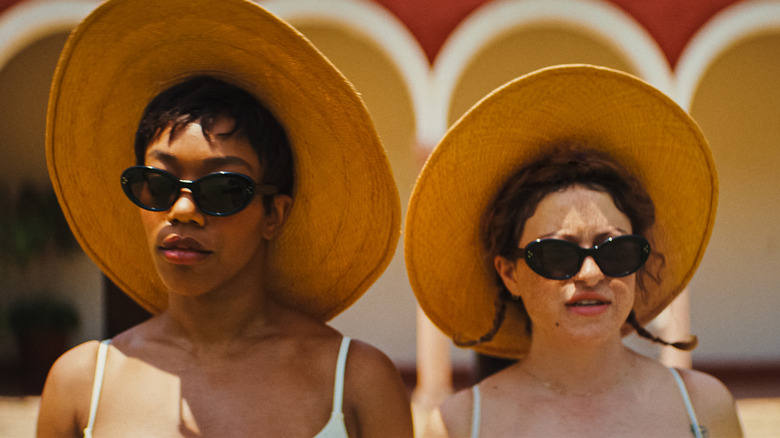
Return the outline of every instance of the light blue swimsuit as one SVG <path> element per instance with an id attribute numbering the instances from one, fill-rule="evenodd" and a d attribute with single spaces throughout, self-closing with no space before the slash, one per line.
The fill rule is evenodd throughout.
<path id="1" fill-rule="evenodd" d="M 334 392 L 332 410 L 331 416 L 328 422 L 324 427 L 314 438 L 348 438 L 344 417 L 342 410 L 343 394 L 346 361 L 348 353 L 350 338 L 345 336 L 342 340 L 339 351 L 335 377 Z M 87 427 L 83 430 L 84 438 L 91 438 L 101 391 L 105 369 L 106 358 L 108 347 L 110 340 L 106 340 L 101 343 L 99 347 L 88 422 Z"/>

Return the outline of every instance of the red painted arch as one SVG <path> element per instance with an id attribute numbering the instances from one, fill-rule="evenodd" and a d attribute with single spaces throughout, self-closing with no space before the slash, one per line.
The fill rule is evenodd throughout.
<path id="1" fill-rule="evenodd" d="M 671 66 L 675 65 L 683 49 L 694 34 L 713 16 L 724 8 L 741 0 L 608 0 L 631 16 L 656 40 Z M 429 60 L 433 60 L 447 37 L 459 23 L 476 9 L 491 0 L 374 0 L 395 15 L 405 24 L 420 43 Z"/>
<path id="2" fill-rule="evenodd" d="M 742 0 L 607 0 L 631 16 L 647 30 L 661 48 L 671 66 L 675 65 L 682 51 L 692 37 L 710 18 L 723 9 Z M 476 9 L 490 0 L 372 0 L 384 7 L 403 22 L 419 42 L 429 60 L 433 60 L 447 37 L 459 23 Z M 26 0 L 0 0 L 0 13 L 5 12 L 9 7 Z"/>

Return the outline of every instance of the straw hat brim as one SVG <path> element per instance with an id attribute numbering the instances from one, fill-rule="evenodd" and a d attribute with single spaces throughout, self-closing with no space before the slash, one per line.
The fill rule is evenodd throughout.
<path id="1" fill-rule="evenodd" d="M 143 108 L 157 93 L 190 76 L 208 74 L 241 86 L 263 102 L 285 126 L 293 151 L 296 172 L 294 205 L 281 235 L 270 246 L 268 260 L 269 283 L 263 286 L 281 301 L 321 320 L 330 319 L 356 301 L 379 276 L 391 260 L 400 235 L 400 201 L 389 163 L 364 103 L 344 76 L 302 35 L 286 23 L 247 0 L 115 0 L 101 5 L 72 32 L 55 71 L 48 109 L 46 148 L 50 177 L 71 228 L 84 250 L 113 282 L 145 308 L 156 314 L 167 307 L 167 293 L 151 261 L 137 207 L 126 199 L 118 183 L 123 169 L 134 164 L 133 139 Z"/>
<path id="2" fill-rule="evenodd" d="M 543 69 L 516 79 L 495 90 L 474 106 L 451 127 L 428 158 L 411 197 L 405 223 L 405 253 L 408 275 L 419 304 L 433 323 L 449 336 L 462 341 L 478 339 L 492 328 L 495 311 L 494 301 L 497 293 L 492 267 L 485 267 L 479 235 L 480 218 L 498 190 L 515 170 L 546 146 L 564 139 L 579 138 L 606 151 L 637 176 L 656 205 L 656 222 L 649 236 L 655 251 L 664 257 L 658 285 L 649 282 L 646 294 L 637 293 L 634 308 L 639 322 L 645 324 L 659 314 L 687 285 L 702 258 L 711 234 L 717 203 L 718 182 L 714 162 L 707 142 L 694 120 L 667 96 L 639 79 L 615 70 L 585 65 L 567 65 Z M 473 347 L 478 352 L 501 357 L 518 358 L 524 355 L 530 344 L 523 319 L 515 306 L 508 305 L 506 319 L 493 340 Z"/>

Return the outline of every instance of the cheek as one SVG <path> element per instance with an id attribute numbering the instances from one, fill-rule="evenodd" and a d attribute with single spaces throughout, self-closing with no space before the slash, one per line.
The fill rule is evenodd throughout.
<path id="1" fill-rule="evenodd" d="M 636 296 L 636 274 L 629 275 L 631 276 L 620 278 L 615 278 L 610 281 L 610 287 L 613 292 L 621 314 L 625 313 L 626 317 L 633 307 Z"/>
<path id="2" fill-rule="evenodd" d="M 139 214 L 140 218 L 150 249 L 156 246 L 156 236 L 161 223 L 160 212 L 155 212 L 142 209 L 139 209 L 140 213 Z"/>
<path id="3" fill-rule="evenodd" d="M 222 242 L 225 246 L 226 254 L 230 255 L 232 254 L 241 257 L 247 257 L 252 255 L 256 252 L 262 241 L 262 209 L 255 211 L 247 209 L 232 216 L 226 217 L 224 221 L 220 221 L 218 234 L 221 235 Z"/>
<path id="4" fill-rule="evenodd" d="M 543 278 L 526 267 L 520 270 L 517 275 L 518 283 L 521 287 L 516 295 L 520 296 L 528 314 L 533 320 L 535 315 L 553 312 L 560 306 L 565 294 L 564 286 L 560 282 Z"/>
<path id="5" fill-rule="evenodd" d="M 616 292 L 629 295 L 633 297 L 636 286 L 636 273 L 626 277 L 612 279 L 610 286 L 613 287 Z"/>

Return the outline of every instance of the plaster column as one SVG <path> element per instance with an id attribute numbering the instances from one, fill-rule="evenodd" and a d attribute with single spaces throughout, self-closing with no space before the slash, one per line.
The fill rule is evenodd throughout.
<path id="1" fill-rule="evenodd" d="M 669 342 L 674 342 L 687 340 L 690 335 L 690 299 L 687 287 L 670 305 L 667 310 L 668 316 L 661 335 L 663 339 Z M 682 351 L 669 346 L 663 346 L 660 352 L 660 361 L 664 364 L 668 366 L 680 368 L 692 368 L 692 359 L 691 352 L 687 351 Z"/>
<path id="2" fill-rule="evenodd" d="M 452 367 L 450 355 L 450 341 L 427 317 L 418 305 L 417 310 L 417 384 L 412 395 L 412 405 L 416 435 L 424 438 L 447 437 L 438 409 L 441 402 L 453 392 L 452 381 Z"/>

